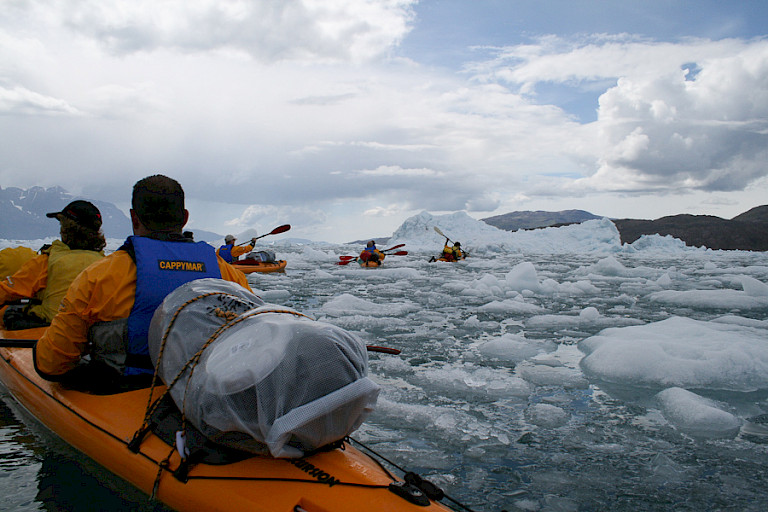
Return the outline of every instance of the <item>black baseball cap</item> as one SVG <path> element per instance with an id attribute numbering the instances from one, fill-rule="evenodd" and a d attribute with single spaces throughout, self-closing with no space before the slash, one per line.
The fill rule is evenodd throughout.
<path id="1" fill-rule="evenodd" d="M 100 212 L 97 207 L 88 201 L 80 200 L 75 200 L 67 205 L 62 211 L 47 213 L 46 216 L 50 218 L 58 218 L 60 216 L 64 216 L 84 227 L 88 228 L 94 231 L 98 231 L 102 224 L 102 218 Z"/>

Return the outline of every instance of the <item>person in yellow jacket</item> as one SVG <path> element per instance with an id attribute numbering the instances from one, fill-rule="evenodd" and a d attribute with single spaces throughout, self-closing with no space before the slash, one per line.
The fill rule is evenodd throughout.
<path id="1" fill-rule="evenodd" d="M 455 242 L 452 247 L 451 250 L 454 262 L 459 260 L 464 259 L 464 254 L 461 249 L 461 245 L 460 242 Z"/>
<path id="2" fill-rule="evenodd" d="M 11 247 L 0 250 L 0 279 L 3 279 L 15 273 L 24 263 L 37 256 L 37 252 L 30 248 L 22 246 L 17 247 Z"/>
<path id="3" fill-rule="evenodd" d="M 152 314 L 167 294 L 183 283 L 202 277 L 215 277 L 234 282 L 250 290 L 245 275 L 218 257 L 212 247 L 204 242 L 194 242 L 181 234 L 190 213 L 184 208 L 184 193 L 177 181 L 162 175 L 154 175 L 141 180 L 134 185 L 130 213 L 134 235 L 129 237 L 121 248 L 86 269 L 74 280 L 50 326 L 36 344 L 33 357 L 36 371 L 47 380 L 71 382 L 97 381 L 107 388 L 116 383 L 125 388 L 147 386 L 152 375 L 152 365 L 148 354 L 147 333 Z M 88 364 L 82 358 L 89 354 Z"/>
<path id="4" fill-rule="evenodd" d="M 91 264 L 104 257 L 103 250 L 106 244 L 101 228 L 101 215 L 98 209 L 89 201 L 77 200 L 67 205 L 61 212 L 49 212 L 46 216 L 59 219 L 61 240 L 56 240 L 39 255 L 29 260 L 17 271 L 0 282 L 0 304 L 25 299 L 32 299 L 29 304 L 22 306 L 9 306 L 2 317 L 5 327 L 10 330 L 47 326 L 55 315 L 70 284 L 80 272 Z"/>
<path id="5" fill-rule="evenodd" d="M 461 245 L 459 242 L 455 242 L 452 246 L 448 244 L 449 240 L 446 239 L 444 247 L 439 257 L 437 258 L 433 257 L 428 261 L 432 262 L 439 261 L 443 261 L 454 262 L 465 258 L 466 254 L 461 250 Z"/>
<path id="6" fill-rule="evenodd" d="M 233 235 L 229 234 L 225 238 L 225 244 L 220 247 L 216 252 L 218 256 L 219 256 L 227 262 L 232 263 L 238 260 L 239 257 L 252 251 L 255 245 L 256 238 L 251 238 L 251 245 L 240 246 L 234 244 L 237 239 Z"/>

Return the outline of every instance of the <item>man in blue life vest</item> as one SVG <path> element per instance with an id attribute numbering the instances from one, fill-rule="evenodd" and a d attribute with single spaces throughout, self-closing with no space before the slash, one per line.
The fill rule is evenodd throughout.
<path id="1" fill-rule="evenodd" d="M 177 181 L 162 175 L 154 175 L 141 180 L 134 185 L 130 212 L 134 236 L 130 236 L 119 249 L 85 269 L 71 284 L 51 325 L 36 344 L 34 352 L 35 369 L 44 379 L 72 383 L 95 382 L 104 389 L 120 386 L 129 389 L 148 385 L 154 369 L 148 354 L 147 335 L 153 313 L 166 296 L 180 285 L 196 279 L 211 277 L 232 281 L 250 290 L 245 275 L 217 257 L 213 248 L 204 242 L 194 242 L 181 234 L 189 215 L 184 206 L 184 192 Z M 90 355 L 88 365 L 81 362 L 85 355 Z"/>
<path id="2" fill-rule="evenodd" d="M 225 238 L 225 244 L 220 247 L 216 252 L 218 256 L 219 256 L 227 262 L 231 263 L 238 260 L 241 255 L 251 252 L 257 239 L 252 237 L 250 245 L 240 246 L 233 245 L 237 239 L 233 235 L 229 234 Z"/>

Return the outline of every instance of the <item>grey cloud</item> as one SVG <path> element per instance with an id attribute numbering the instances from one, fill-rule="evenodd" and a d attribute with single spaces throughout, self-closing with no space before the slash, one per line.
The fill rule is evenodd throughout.
<path id="1" fill-rule="evenodd" d="M 96 0 L 63 2 L 59 13 L 64 19 L 64 24 L 77 33 L 95 40 L 113 54 L 123 54 L 169 48 L 184 52 L 199 52 L 223 50 L 243 51 L 259 61 L 327 59 L 344 61 L 365 59 L 382 55 L 401 40 L 410 29 L 408 24 L 413 17 L 411 2 L 364 4 L 356 2 L 323 2 L 308 5 L 298 0 L 236 2 L 225 0 L 208 0 L 164 2 L 133 0 L 120 0 L 107 3 Z"/>
<path id="2" fill-rule="evenodd" d="M 72 116 L 81 114 L 77 109 L 64 100 L 35 92 L 23 87 L 6 87 L 0 86 L 0 113 L 36 116 Z"/>
<path id="3" fill-rule="evenodd" d="M 358 94 L 350 93 L 345 94 L 332 95 L 318 96 L 309 96 L 297 99 L 291 102 L 296 105 L 310 105 L 323 106 L 334 105 L 356 97 Z"/>

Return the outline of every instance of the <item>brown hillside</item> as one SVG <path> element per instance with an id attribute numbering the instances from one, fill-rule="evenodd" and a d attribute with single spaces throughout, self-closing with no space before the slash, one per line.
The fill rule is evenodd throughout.
<path id="1" fill-rule="evenodd" d="M 689 246 L 705 247 L 717 250 L 735 250 L 768 251 L 768 222 L 760 220 L 751 221 L 746 219 L 759 219 L 768 212 L 768 206 L 762 206 L 739 215 L 732 220 L 728 220 L 713 216 L 684 214 L 664 217 L 654 220 L 621 219 L 613 220 L 619 231 L 622 243 L 632 243 L 643 235 L 658 234 L 663 236 L 669 235 L 682 240 Z"/>

